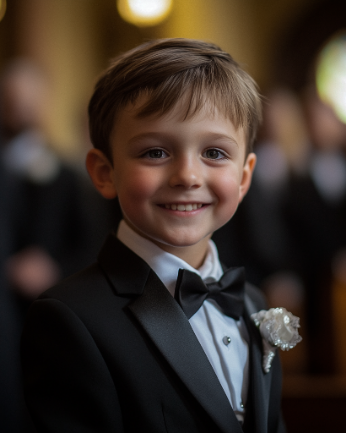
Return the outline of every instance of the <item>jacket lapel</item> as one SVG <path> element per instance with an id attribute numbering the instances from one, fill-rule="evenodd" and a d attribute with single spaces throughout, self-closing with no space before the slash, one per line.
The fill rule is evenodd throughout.
<path id="1" fill-rule="evenodd" d="M 263 350 L 262 347 L 262 340 L 258 329 L 250 317 L 253 311 L 249 311 L 248 305 L 246 303 L 246 310 L 244 315 L 244 319 L 250 336 L 250 384 L 248 400 L 249 400 L 250 412 L 253 417 L 252 423 L 254 433 L 264 433 L 268 431 L 268 421 L 269 401 L 272 378 L 272 371 L 266 374 L 263 370 L 262 365 Z"/>
<path id="2" fill-rule="evenodd" d="M 139 297 L 130 304 L 129 308 L 170 365 L 184 383 L 191 393 L 208 413 L 218 426 L 222 432 L 241 433 L 240 425 L 218 380 L 185 315 L 154 272 L 150 273 L 143 295 Z"/>
<path id="3" fill-rule="evenodd" d="M 146 281 L 150 272 L 150 268 L 140 257 L 135 254 L 121 242 L 116 237 L 112 232 L 107 238 L 98 256 L 98 261 L 101 268 L 112 285 L 117 295 L 127 295 L 131 296 L 136 295 L 142 295 Z"/>
<path id="4" fill-rule="evenodd" d="M 128 307 L 146 333 L 160 351 L 168 363 L 184 383 L 191 393 L 224 433 L 242 433 L 241 427 L 217 378 L 184 313 L 157 276 L 144 261 L 122 244 L 115 236 L 111 235 L 107 240 L 99 256 L 99 262 L 118 295 L 136 295 Z"/>

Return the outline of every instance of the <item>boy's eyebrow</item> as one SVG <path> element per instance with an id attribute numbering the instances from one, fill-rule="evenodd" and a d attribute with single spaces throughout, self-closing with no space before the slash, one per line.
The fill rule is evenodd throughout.
<path id="1" fill-rule="evenodd" d="M 214 133 L 212 132 L 205 135 L 209 135 L 211 139 L 217 140 L 220 139 L 230 141 L 234 143 L 238 146 L 239 145 L 236 139 L 232 136 L 220 133 Z"/>
<path id="2" fill-rule="evenodd" d="M 154 132 L 146 132 L 138 134 L 133 137 L 129 140 L 129 143 L 133 142 L 134 143 L 142 139 L 151 138 L 158 138 L 156 139 L 165 138 L 169 138 L 172 134 L 164 132 L 158 132 L 152 131 Z M 214 132 L 207 132 L 204 136 L 208 139 L 219 140 L 226 140 L 234 143 L 238 146 L 240 145 L 239 144 L 235 138 L 231 136 L 225 134 Z"/>
<path id="3" fill-rule="evenodd" d="M 136 135 L 129 140 L 129 142 L 135 142 L 142 139 L 149 138 L 159 138 L 163 136 L 167 136 L 168 135 L 162 132 L 153 132 L 155 131 L 151 132 L 140 133 Z"/>

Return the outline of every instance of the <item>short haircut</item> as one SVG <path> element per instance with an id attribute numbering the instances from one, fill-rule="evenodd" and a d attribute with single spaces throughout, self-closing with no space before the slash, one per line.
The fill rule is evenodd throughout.
<path id="1" fill-rule="evenodd" d="M 233 59 L 230 55 L 214 44 L 201 41 L 181 38 L 155 40 L 145 43 L 115 58 L 108 69 L 99 78 L 89 104 L 89 119 L 90 137 L 94 147 L 100 149 L 112 161 L 110 138 L 116 119 L 117 113 L 129 103 L 135 103 L 138 98 L 144 94 L 148 96 L 146 103 L 141 107 L 137 114 L 140 117 L 156 114 L 160 116 L 170 112 L 180 99 L 185 102 L 186 109 L 184 119 L 193 116 L 208 102 L 226 117 L 231 120 L 236 128 L 243 127 L 246 135 L 247 153 L 251 151 L 262 116 L 261 99 L 254 81 Z"/>

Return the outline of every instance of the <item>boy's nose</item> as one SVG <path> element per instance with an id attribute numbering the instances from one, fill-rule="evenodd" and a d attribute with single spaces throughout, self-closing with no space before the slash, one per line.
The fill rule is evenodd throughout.
<path id="1" fill-rule="evenodd" d="M 172 187 L 183 187 L 188 189 L 193 188 L 199 188 L 202 183 L 202 169 L 198 161 L 194 161 L 190 159 L 185 160 L 181 160 L 181 159 L 176 161 L 173 167 L 170 175 L 169 184 Z"/>

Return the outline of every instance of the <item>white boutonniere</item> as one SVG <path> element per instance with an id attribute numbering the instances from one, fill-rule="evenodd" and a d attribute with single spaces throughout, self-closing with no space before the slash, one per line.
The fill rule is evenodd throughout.
<path id="1" fill-rule="evenodd" d="M 277 348 L 281 348 L 281 350 L 289 350 L 296 346 L 303 338 L 299 335 L 298 328 L 300 327 L 299 318 L 295 316 L 284 308 L 272 308 L 268 310 L 262 310 L 251 315 L 252 318 L 259 330 L 262 337 L 263 347 L 263 361 L 262 366 L 265 373 L 269 372 Z"/>

